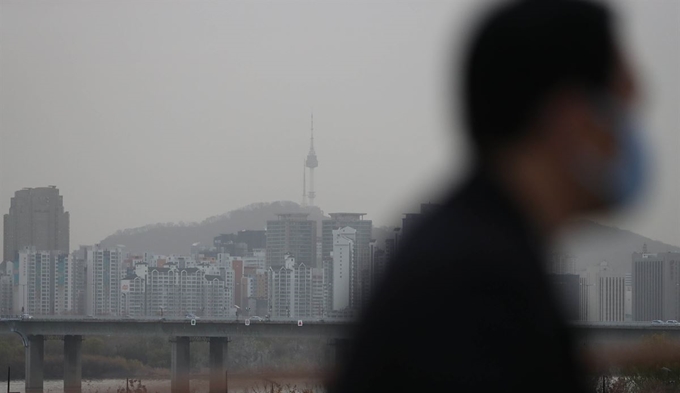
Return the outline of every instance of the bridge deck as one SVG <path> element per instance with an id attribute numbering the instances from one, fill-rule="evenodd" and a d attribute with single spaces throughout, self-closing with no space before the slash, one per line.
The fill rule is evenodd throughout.
<path id="1" fill-rule="evenodd" d="M 0 332 L 4 333 L 19 332 L 25 335 L 84 335 L 152 336 L 213 337 L 309 337 L 332 338 L 348 338 L 352 326 L 352 322 L 305 322 L 299 327 L 297 321 L 251 322 L 247 327 L 243 321 L 208 321 L 198 320 L 194 326 L 187 320 L 172 320 L 168 321 L 148 320 L 81 320 L 37 319 L 27 320 L 5 319 L 0 322 Z"/>

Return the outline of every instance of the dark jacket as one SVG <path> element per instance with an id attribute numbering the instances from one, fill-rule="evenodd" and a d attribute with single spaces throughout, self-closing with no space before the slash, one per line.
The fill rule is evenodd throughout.
<path id="1" fill-rule="evenodd" d="M 544 239 L 530 225 L 499 185 L 481 171 L 477 171 L 440 207 L 423 220 L 415 231 L 401 242 L 396 259 L 392 261 L 385 279 L 377 289 L 369 306 L 365 309 L 348 357 L 340 365 L 336 381 L 329 386 L 329 393 L 390 392 L 429 393 L 449 391 L 472 392 L 583 392 L 583 379 L 571 345 L 571 337 L 544 272 Z"/>

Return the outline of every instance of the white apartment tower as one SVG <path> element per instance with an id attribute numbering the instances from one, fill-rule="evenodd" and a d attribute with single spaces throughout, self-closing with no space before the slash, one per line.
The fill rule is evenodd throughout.
<path id="1" fill-rule="evenodd" d="M 13 296 L 15 313 L 25 313 L 37 315 L 61 315 L 72 312 L 73 304 L 73 267 L 72 258 L 67 254 L 54 251 L 37 251 L 33 248 L 24 248 L 18 252 L 18 259 L 14 264 L 18 279 L 14 287 Z"/>
<path id="2" fill-rule="evenodd" d="M 123 251 L 119 248 L 103 248 L 98 245 L 86 248 L 85 299 L 85 310 L 87 315 L 119 315 L 120 302 L 121 296 L 121 266 L 123 259 Z"/>
<path id="3" fill-rule="evenodd" d="M 121 302 L 121 314 L 133 316 L 160 316 L 170 318 L 177 317 L 182 318 L 189 312 L 205 318 L 223 318 L 233 314 L 233 271 L 212 266 L 204 266 L 180 268 L 175 264 L 169 264 L 163 267 L 150 267 L 145 263 L 137 263 L 134 272 L 130 272 L 121 282 L 122 297 Z"/>
<path id="4" fill-rule="evenodd" d="M 333 231 L 332 272 L 332 310 L 337 311 L 346 309 L 350 307 L 352 303 L 351 295 L 352 271 L 355 265 L 355 254 L 356 230 L 350 227 L 344 227 Z"/>
<path id="5" fill-rule="evenodd" d="M 269 268 L 268 273 L 270 314 L 273 318 L 294 319 L 316 317 L 322 317 L 324 300 L 323 295 L 323 270 L 306 266 L 302 263 L 296 264 L 294 257 L 287 255 L 284 266 L 276 270 Z"/>

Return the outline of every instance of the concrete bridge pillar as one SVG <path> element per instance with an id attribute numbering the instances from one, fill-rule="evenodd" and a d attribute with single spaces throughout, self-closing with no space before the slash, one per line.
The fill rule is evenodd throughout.
<path id="1" fill-rule="evenodd" d="M 228 343 L 228 339 L 225 337 L 210 337 L 209 342 L 209 364 L 210 370 L 209 389 L 209 393 L 223 393 L 227 391 L 227 382 L 226 371 Z"/>
<path id="2" fill-rule="evenodd" d="M 76 335 L 66 335 L 64 338 L 64 393 L 81 393 L 82 389 L 81 379 L 82 371 L 82 336 Z"/>
<path id="3" fill-rule="evenodd" d="M 27 338 L 28 345 L 25 350 L 25 393 L 43 393 L 43 373 L 44 351 L 44 335 L 29 335 Z"/>
<path id="4" fill-rule="evenodd" d="M 171 341 L 171 393 L 186 393 L 190 392 L 190 337 L 174 337 Z"/>

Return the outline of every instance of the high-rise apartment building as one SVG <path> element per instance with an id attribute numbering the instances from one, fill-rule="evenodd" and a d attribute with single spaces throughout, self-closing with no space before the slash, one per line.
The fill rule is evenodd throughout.
<path id="1" fill-rule="evenodd" d="M 352 274 L 356 268 L 356 261 L 355 246 L 357 230 L 350 227 L 343 227 L 332 231 L 333 239 L 332 264 L 332 287 L 332 311 L 338 311 L 350 308 L 352 304 L 352 287 L 356 280 L 353 280 Z"/>
<path id="2" fill-rule="evenodd" d="M 322 252 L 323 258 L 330 256 L 333 250 L 334 244 L 334 238 L 333 231 L 342 228 L 349 227 L 356 231 L 354 243 L 354 266 L 350 268 L 351 282 L 351 307 L 355 309 L 360 309 L 368 299 L 370 295 L 372 279 L 371 274 L 372 269 L 371 266 L 370 243 L 372 239 L 372 220 L 364 220 L 365 213 L 330 213 L 330 219 L 322 220 Z"/>
<path id="3" fill-rule="evenodd" d="M 73 276 L 73 313 L 77 315 L 85 315 L 86 311 L 85 309 L 86 301 L 86 282 L 87 260 L 87 251 L 88 247 L 84 246 L 80 246 L 80 248 L 73 251 L 72 255 L 74 275 Z"/>
<path id="4" fill-rule="evenodd" d="M 55 186 L 34 188 L 26 188 L 15 192 L 15 196 L 11 198 L 9 213 L 4 215 L 4 249 L 3 256 L 5 261 L 15 261 L 19 251 L 27 247 L 33 247 L 37 250 L 56 251 L 63 253 L 69 253 L 69 213 L 64 211 L 63 198 Z"/>
<path id="5" fill-rule="evenodd" d="M 148 264 L 144 262 L 138 262 L 133 269 L 126 274 L 121 281 L 121 316 L 139 317 L 148 316 L 147 286 L 146 286 L 148 275 Z"/>
<path id="6" fill-rule="evenodd" d="M 308 218 L 309 213 L 291 213 L 287 214 L 279 214 L 277 220 L 271 220 L 267 221 L 266 239 L 266 252 L 267 268 L 272 268 L 276 270 L 283 266 L 287 254 L 293 255 L 297 262 L 310 267 L 316 267 L 316 249 L 317 225 L 316 221 L 310 220 Z"/>
<path id="7" fill-rule="evenodd" d="M 231 261 L 231 271 L 233 272 L 234 278 L 233 305 L 229 305 L 231 306 L 235 305 L 242 309 L 246 309 L 247 305 L 247 298 L 246 289 L 244 283 L 248 282 L 246 277 L 244 280 L 244 262 L 240 258 L 235 260 Z"/>
<path id="8" fill-rule="evenodd" d="M 643 321 L 680 319 L 680 253 L 673 252 L 657 253 L 643 253 L 632 253 L 632 295 L 633 303 L 632 307 L 633 321 Z"/>
<path id="9" fill-rule="evenodd" d="M 7 261 L 3 262 L 0 262 L 0 315 L 7 315 L 14 314 L 13 299 L 14 277 L 13 271 L 14 263 L 11 261 Z"/>
<path id="10" fill-rule="evenodd" d="M 190 267 L 180 268 L 174 262 L 161 267 L 149 267 L 145 262 L 135 264 L 135 268 L 121 281 L 121 314 L 137 317 L 142 316 L 160 316 L 168 318 L 183 318 L 188 312 L 204 318 L 223 318 L 229 315 L 233 315 L 233 272 L 212 266 L 199 265 L 198 267 Z"/>
<path id="11" fill-rule="evenodd" d="M 122 272 L 121 267 L 124 256 L 121 248 L 102 248 L 98 245 L 85 247 L 86 259 L 85 286 L 85 311 L 87 315 L 119 315 L 120 310 L 121 288 L 120 281 L 122 277 Z"/>
<path id="12" fill-rule="evenodd" d="M 71 312 L 73 305 L 73 273 L 72 260 L 68 254 L 61 253 L 54 251 L 37 251 L 33 248 L 24 248 L 18 252 L 18 258 L 14 263 L 14 268 L 17 272 L 17 280 L 14 286 L 13 296 L 15 313 L 26 313 L 36 315 L 63 315 Z"/>
<path id="13" fill-rule="evenodd" d="M 276 270 L 269 268 L 269 294 L 270 316 L 274 318 L 293 319 L 319 317 L 323 316 L 325 300 L 323 296 L 324 282 L 323 284 L 324 275 L 322 269 L 309 267 L 295 262 L 295 258 L 289 255 L 286 258 L 283 266 Z"/>

